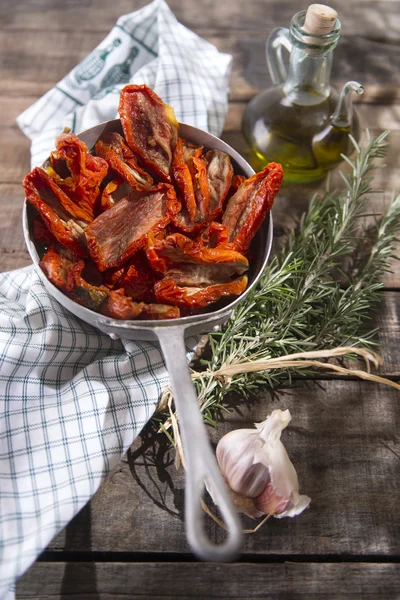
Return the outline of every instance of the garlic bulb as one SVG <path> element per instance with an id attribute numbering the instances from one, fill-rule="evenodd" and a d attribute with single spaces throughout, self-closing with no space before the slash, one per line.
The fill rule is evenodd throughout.
<path id="1" fill-rule="evenodd" d="M 270 479 L 268 468 L 264 466 L 261 462 L 255 462 L 255 457 L 262 448 L 263 444 L 257 430 L 245 429 L 241 429 L 232 431 L 224 436 L 218 444 L 216 451 L 217 460 L 221 470 L 231 489 L 238 494 L 244 496 L 252 498 L 258 496 L 264 489 Z"/>
<path id="2" fill-rule="evenodd" d="M 269 514 L 279 518 L 287 516 L 294 516 L 302 512 L 309 504 L 311 500 L 308 496 L 300 495 L 297 474 L 280 439 L 283 430 L 292 419 L 289 410 L 283 411 L 278 409 L 273 411 L 271 415 L 262 423 L 255 424 L 256 429 L 245 429 L 235 430 L 225 435 L 220 441 L 217 447 L 216 456 L 222 473 L 231 490 L 234 503 L 239 511 L 253 517 Z"/>

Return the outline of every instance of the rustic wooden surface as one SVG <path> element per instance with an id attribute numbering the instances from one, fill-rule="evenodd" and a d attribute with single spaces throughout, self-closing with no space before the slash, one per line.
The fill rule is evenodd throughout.
<path id="1" fill-rule="evenodd" d="M 399 570 L 392 564 L 347 563 L 333 564 L 328 562 L 323 564 L 310 564 L 278 563 L 273 560 L 267 564 L 241 564 L 239 577 L 237 565 L 220 565 L 167 562 L 163 563 L 120 562 L 116 563 L 55 563 L 40 562 L 24 579 L 18 595 L 19 600 L 37 599 L 70 600 L 137 600 L 141 599 L 166 600 L 173 598 L 204 600 L 235 600 L 243 598 L 251 600 L 265 600 L 271 598 L 282 600 L 385 600 L 398 597 L 400 582 Z"/>
<path id="2" fill-rule="evenodd" d="M 399 499 L 400 423 L 399 394 L 391 389 L 348 379 L 315 377 L 281 390 L 274 400 L 267 392 L 258 403 L 237 407 L 212 435 L 214 442 L 227 431 L 262 419 L 273 407 L 290 408 L 294 419 L 283 438 L 300 476 L 301 490 L 313 497 L 310 509 L 296 519 L 270 520 L 257 534 L 247 536 L 240 564 L 219 566 L 195 562 L 187 547 L 182 519 L 184 487 L 183 474 L 175 471 L 172 451 L 165 448 L 163 438 L 146 431 L 101 487 L 95 497 L 51 543 L 43 555 L 20 580 L 17 587 L 17 598 L 89 599 L 156 598 L 260 598 L 338 600 L 343 598 L 400 599 L 400 520 L 398 514 Z M 16 126 L 14 118 L 60 79 L 103 39 L 118 17 L 146 4 L 145 0 L 84 0 L 1 0 L 0 5 L 0 131 L 0 271 L 30 264 L 20 225 L 23 198 L 20 181 L 29 168 L 29 142 Z M 377 172 L 377 186 L 390 193 L 393 187 L 400 189 L 400 54 L 400 1 L 342 0 L 333 3 L 341 18 L 344 31 L 335 55 L 334 76 L 338 84 L 349 79 L 359 79 L 367 88 L 357 107 L 364 126 L 376 132 L 389 128 L 391 149 L 385 171 Z M 240 133 L 240 119 L 246 102 L 259 90 L 270 84 L 264 60 L 264 38 L 274 26 L 287 25 L 295 12 L 307 6 L 291 1 L 252 0 L 249 4 L 234 0 L 229 3 L 206 0 L 170 0 L 170 6 L 180 21 L 234 57 L 229 109 L 223 138 L 246 156 L 247 151 Z M 382 373 L 400 379 L 399 321 L 400 293 L 400 267 L 394 262 L 394 273 L 385 275 L 381 306 L 374 320 L 379 329 L 380 350 L 385 360 Z M 295 224 L 310 194 L 292 187 L 283 189 L 275 209 L 275 241 Z M 221 539 L 221 530 L 210 520 L 207 525 L 211 539 Z M 371 206 L 379 211 L 382 198 L 374 196 Z"/>

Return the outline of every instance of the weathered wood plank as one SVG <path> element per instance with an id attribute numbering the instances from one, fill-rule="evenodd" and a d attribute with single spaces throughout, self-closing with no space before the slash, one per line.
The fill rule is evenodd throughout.
<path id="1" fill-rule="evenodd" d="M 400 453 L 400 437 L 399 391 L 363 382 L 342 381 L 297 382 L 293 387 L 281 390 L 275 400 L 267 394 L 258 402 L 234 404 L 217 431 L 209 429 L 214 441 L 232 429 L 250 427 L 276 408 L 290 409 L 293 419 L 282 438 L 299 475 L 300 491 L 312 497 L 310 509 L 294 519 L 270 520 L 256 534 L 247 536 L 243 552 L 247 555 L 258 554 L 325 556 L 334 555 L 387 556 L 400 554 L 400 518 L 397 508 L 400 495 L 400 482 L 398 476 Z M 138 441 L 120 464 L 105 481 L 89 505 L 51 543 L 48 549 L 56 551 L 171 552 L 188 552 L 182 519 L 184 488 L 183 470 L 176 471 L 173 464 L 174 452 L 166 449 L 163 436 L 154 438 L 149 433 L 143 436 L 143 445 Z M 222 540 L 222 530 L 208 518 L 207 531 L 212 540 Z M 252 527 L 254 522 L 246 518 L 242 521 L 246 528 Z"/>
<path id="2" fill-rule="evenodd" d="M 20 185 L 24 176 L 30 169 L 30 141 L 19 129 L 16 124 L 11 126 L 1 128 L 0 131 L 1 142 L 0 147 L 0 181 L 2 184 L 15 183 Z"/>
<path id="3" fill-rule="evenodd" d="M 0 221 L 0 272 L 2 272 L 26 266 L 32 263 L 24 241 L 22 229 L 22 209 L 24 198 L 23 189 L 21 185 L 16 185 L 0 184 L 0 213 L 2 217 Z"/>
<path id="4" fill-rule="evenodd" d="M 320 600 L 343 600 L 347 598 L 368 600 L 398 600 L 400 591 L 400 567 L 395 564 L 373 564 L 361 563 L 339 564 L 328 563 L 318 564 L 296 564 L 292 563 L 278 564 L 222 564 L 218 565 L 207 563 L 116 563 L 37 563 L 22 577 L 17 586 L 17 600 L 27 600 L 33 598 L 61 600 L 67 597 L 71 600 L 117 600 L 149 598 L 153 600 L 172 600 L 180 598 L 239 600 Z"/>
<path id="5" fill-rule="evenodd" d="M 105 36 L 107 32 L 87 32 L 83 35 L 78 31 L 47 31 L 45 36 L 42 31 L 0 31 L 0 58 L 2 81 L 0 95 L 12 96 L 20 99 L 24 97 L 40 97 L 61 79 L 90 53 Z M 396 42 L 380 41 L 363 37 L 344 36 L 336 49 L 332 77 L 338 87 L 346 80 L 356 79 L 363 83 L 366 87 L 362 102 L 389 103 L 399 102 L 400 96 L 398 89 L 400 82 L 400 58 Z M 214 30 L 206 30 L 199 33 L 212 43 L 222 52 L 232 54 L 233 60 L 230 81 L 230 101 L 247 101 L 259 90 L 271 85 L 265 61 L 265 37 L 267 32 L 264 28 L 259 34 L 250 37 L 247 31 L 221 35 Z M 348 55 L 352 55 L 352 61 L 348 60 Z"/>
<path id="6" fill-rule="evenodd" d="M 136 0 L 127 5 L 125 0 L 116 0 L 112 3 L 102 0 L 90 4 L 78 2 L 74 0 L 50 0 L 38 2 L 12 2 L 2 3 L 0 17 L 1 29 L 10 30 L 73 31 L 103 32 L 108 31 L 120 16 L 148 4 L 147 0 Z M 183 24 L 195 30 L 210 29 L 210 24 L 222 34 L 238 31 L 264 32 L 278 26 L 288 26 L 294 13 L 303 7 L 294 4 L 292 0 L 275 1 L 265 0 L 252 0 L 251 10 L 239 2 L 232 2 L 227 10 L 226 4 L 205 0 L 200 3 L 195 0 L 169 0 L 169 6 Z M 335 5 L 343 25 L 343 34 L 360 35 L 378 40 L 397 40 L 400 23 L 398 0 L 383 2 L 376 0 L 356 0 L 350 3 L 345 0 L 336 0 Z"/>
<path id="7" fill-rule="evenodd" d="M 36 98 L 25 95 L 14 98 L 16 97 L 8 96 L 0 96 L 0 128 L 4 130 L 8 128 L 12 128 L 19 131 L 16 121 L 17 116 L 35 102 Z"/>
<path id="8" fill-rule="evenodd" d="M 246 427 L 276 407 L 291 408 L 294 424 L 285 435 L 285 442 L 299 473 L 302 490 L 313 496 L 311 508 L 295 520 L 271 520 L 259 533 L 246 539 L 246 556 L 274 554 L 284 557 L 296 555 L 338 555 L 377 556 L 400 555 L 400 542 L 398 461 L 400 457 L 398 395 L 394 390 L 358 382 L 327 381 L 319 382 L 298 382 L 273 402 L 269 397 L 258 404 L 229 415 L 218 431 L 219 436 L 234 427 Z M 345 597 L 390 600 L 400 598 L 399 566 L 387 564 L 268 564 L 262 565 L 150 564 L 36 564 L 19 583 L 18 598 L 76 598 L 80 600 L 121 598 L 260 598 L 340 600 Z M 0 96 L 0 125 L 2 137 L 0 156 L 0 211 L 3 217 L 0 227 L 0 271 L 30 263 L 23 243 L 20 222 L 22 196 L 19 182 L 29 169 L 29 143 L 13 123 L 16 116 L 78 63 L 106 34 L 121 14 L 147 4 L 147 0 L 136 0 L 127 7 L 125 0 L 86 2 L 71 0 L 28 0 L 0 5 L 0 58 L 2 81 Z M 93 500 L 51 544 L 51 550 L 147 552 L 188 552 L 182 519 L 184 486 L 183 473 L 173 471 L 172 456 L 147 439 L 147 452 L 140 454 L 138 445 L 112 473 Z M 231 106 L 224 137 L 239 149 L 245 149 L 239 131 L 243 102 L 269 83 L 264 60 L 264 38 L 274 26 L 287 25 L 297 8 L 291 0 L 278 1 L 254 0 L 250 10 L 238 2 L 224 3 L 170 0 L 169 4 L 179 20 L 234 56 L 231 84 Z M 335 56 L 334 76 L 341 81 L 355 77 L 368 85 L 360 110 L 366 127 L 400 129 L 400 113 L 397 107 L 367 107 L 366 102 L 394 103 L 399 101 L 399 60 L 400 2 L 354 1 L 338 0 L 335 4 L 343 23 L 343 36 Z M 396 293 L 385 293 L 378 321 L 388 374 L 399 375 L 399 302 Z M 275 221 L 289 227 L 306 198 L 300 194 L 284 190 L 275 211 Z M 399 134 L 393 135 L 389 171 L 378 173 L 378 183 L 388 190 L 399 184 L 398 167 Z M 221 540 L 221 531 L 210 521 L 207 526 L 212 539 Z M 384 281 L 388 287 L 400 287 L 399 271 Z"/>

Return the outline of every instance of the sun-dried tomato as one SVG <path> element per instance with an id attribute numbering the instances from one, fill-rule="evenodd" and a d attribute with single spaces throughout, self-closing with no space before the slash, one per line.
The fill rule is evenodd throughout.
<path id="1" fill-rule="evenodd" d="M 273 204 L 275 197 L 279 190 L 283 177 L 282 165 L 275 163 L 270 163 L 265 167 L 263 171 L 254 175 L 242 183 L 235 194 L 231 197 L 228 203 L 222 219 L 222 224 L 226 226 L 232 247 L 241 252 L 245 252 L 248 250 L 250 243 Z"/>
<path id="2" fill-rule="evenodd" d="M 127 296 L 129 296 L 137 301 L 140 300 L 145 301 L 154 300 L 152 292 L 156 277 L 148 262 L 145 254 L 143 250 L 142 250 L 133 255 L 118 282 L 118 287 L 122 288 Z"/>
<path id="3" fill-rule="evenodd" d="M 127 182 L 133 189 L 140 191 L 150 188 L 153 183 L 152 177 L 138 165 L 135 155 L 126 143 L 123 137 L 115 132 L 109 132 L 104 134 L 94 147 L 97 155 L 105 159 L 110 169 L 118 175 L 122 180 Z"/>
<path id="4" fill-rule="evenodd" d="M 177 233 L 166 237 L 165 239 L 159 240 L 155 239 L 153 235 L 149 235 L 146 251 L 148 259 L 152 268 L 156 271 L 165 275 L 172 268 L 176 269 L 182 264 L 189 263 L 197 265 L 218 265 L 216 272 L 220 273 L 218 280 L 220 281 L 235 274 L 241 274 L 248 269 L 248 262 L 245 256 L 236 251 L 222 245 L 212 248 L 207 247 L 195 241 L 190 239 L 182 234 Z"/>
<path id="5" fill-rule="evenodd" d="M 96 286 L 87 282 L 82 275 L 85 265 L 84 260 L 74 261 L 70 260 L 62 251 L 58 252 L 53 248 L 50 248 L 43 257 L 39 265 L 51 282 L 68 295 L 71 299 L 84 306 L 93 310 L 97 310 L 108 297 L 109 290 L 103 286 Z"/>
<path id="6" fill-rule="evenodd" d="M 120 266 L 126 262 L 134 253 L 142 248 L 146 243 L 148 234 L 152 231 L 159 231 L 165 228 L 174 214 L 180 209 L 180 205 L 176 198 L 173 187 L 167 184 L 161 184 L 157 187 L 147 192 L 132 192 L 125 198 L 121 200 L 111 208 L 100 215 L 86 228 L 85 234 L 90 255 L 97 265 L 100 271 Z"/>
<path id="7" fill-rule="evenodd" d="M 230 188 L 233 174 L 233 169 L 230 158 L 226 153 L 218 150 L 209 150 L 206 155 L 202 157 L 202 148 L 197 148 L 179 137 L 175 150 L 173 161 L 173 169 L 174 179 L 179 189 L 183 207 L 180 213 L 173 220 L 175 227 L 186 233 L 197 233 L 203 230 L 209 222 L 221 216 L 223 204 Z"/>
<path id="8" fill-rule="evenodd" d="M 208 185 L 210 193 L 208 215 L 208 221 L 215 220 L 221 216 L 224 202 L 227 196 L 231 186 L 233 174 L 233 169 L 230 157 L 225 153 L 219 150 L 211 150 L 206 153 L 205 158 L 207 165 L 207 175 Z"/>
<path id="9" fill-rule="evenodd" d="M 39 264 L 39 265 L 50 281 L 60 289 L 65 292 L 71 292 L 75 285 L 75 276 L 77 272 L 80 273 L 84 266 L 83 261 L 73 262 L 61 257 L 52 246 L 45 254 Z"/>
<path id="10" fill-rule="evenodd" d="M 171 181 L 170 172 L 173 153 L 178 136 L 178 124 L 173 109 L 162 101 L 157 94 L 145 85 L 135 85 L 131 84 L 124 87 L 120 95 L 119 112 L 126 141 L 129 146 L 146 166 L 166 183 Z"/>
<path id="11" fill-rule="evenodd" d="M 23 181 L 27 200 L 40 214 L 33 219 L 32 230 L 34 239 L 47 250 L 40 264 L 48 279 L 77 303 L 115 319 L 172 319 L 194 313 L 222 299 L 241 295 L 247 287 L 248 254 L 250 243 L 271 207 L 282 182 L 282 166 L 270 163 L 263 171 L 249 178 L 234 173 L 230 155 L 216 149 L 206 150 L 178 137 L 178 124 L 172 109 L 145 85 L 128 85 L 122 90 L 119 109 L 124 137 L 116 132 L 105 132 L 95 144 L 96 157 L 89 153 L 86 145 L 76 135 L 64 133 L 56 139 L 56 147 L 46 164 L 46 170 L 35 168 Z"/>
<path id="12" fill-rule="evenodd" d="M 243 275 L 240 279 L 227 283 L 218 284 L 205 287 L 179 287 L 174 280 L 167 278 L 157 282 L 154 287 L 155 294 L 158 301 L 176 306 L 194 309 L 205 307 L 220 300 L 222 297 L 237 296 L 244 292 L 247 286 L 247 277 Z"/>
<path id="13" fill-rule="evenodd" d="M 47 172 L 78 206 L 82 208 L 93 220 L 95 203 L 100 193 L 100 187 L 108 172 L 107 162 L 102 157 L 96 157 L 90 154 L 86 145 L 79 137 L 72 133 L 62 133 L 56 140 L 56 150 L 50 154 L 50 165 L 47 169 Z"/>
<path id="14" fill-rule="evenodd" d="M 231 186 L 229 190 L 227 198 L 229 199 L 231 197 L 235 194 L 240 186 L 246 179 L 247 178 L 243 175 L 239 175 L 235 174 L 232 178 Z"/>
<path id="15" fill-rule="evenodd" d="M 119 189 L 122 185 L 124 183 L 122 177 L 117 176 L 106 184 L 102 192 L 100 200 L 99 205 L 100 212 L 104 212 L 106 210 L 110 209 L 116 202 L 114 195 Z"/>
<path id="16" fill-rule="evenodd" d="M 87 249 L 84 231 L 90 218 L 84 210 L 76 205 L 63 191 L 56 183 L 43 169 L 36 167 L 24 177 L 23 184 L 27 201 L 35 207 L 40 214 L 41 218 L 58 242 L 70 250 L 77 256 L 87 256 Z"/>
<path id="17" fill-rule="evenodd" d="M 33 238 L 40 244 L 48 247 L 55 244 L 57 240 L 45 224 L 41 217 L 38 214 L 33 220 L 32 226 L 32 230 Z"/>
<path id="18" fill-rule="evenodd" d="M 108 297 L 107 302 L 101 306 L 101 313 L 109 317 L 122 320 L 149 319 L 157 320 L 164 319 L 171 319 L 178 318 L 180 314 L 179 308 L 163 304 L 147 304 L 143 302 L 135 302 L 124 294 L 124 289 L 119 289 L 114 291 L 110 291 Z"/>
<path id="19" fill-rule="evenodd" d="M 188 223 L 196 221 L 197 209 L 193 181 L 191 172 L 188 165 L 194 156 L 201 156 L 202 149 L 188 143 L 181 138 L 178 138 L 173 157 L 172 168 L 175 183 L 180 191 L 183 202 L 183 208 L 186 208 L 188 219 Z"/>

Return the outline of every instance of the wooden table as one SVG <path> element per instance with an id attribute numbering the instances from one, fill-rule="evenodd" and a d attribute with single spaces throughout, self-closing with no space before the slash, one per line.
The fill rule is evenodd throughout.
<path id="1" fill-rule="evenodd" d="M 184 488 L 183 473 L 174 471 L 173 452 L 165 449 L 162 439 L 138 441 L 100 488 L 95 497 L 52 543 L 17 585 L 17 597 L 88 600 L 134 598 L 317 599 L 365 598 L 386 600 L 400 598 L 400 508 L 400 413 L 398 392 L 390 388 L 344 378 L 316 377 L 296 382 L 273 402 L 267 389 L 263 398 L 229 415 L 213 437 L 262 419 L 273 407 L 290 408 L 294 419 L 283 439 L 298 470 L 302 491 L 313 497 L 310 509 L 295 519 L 271 520 L 256 534 L 247 536 L 240 563 L 219 565 L 196 562 L 186 544 L 182 515 Z M 20 181 L 29 168 L 29 143 L 15 124 L 16 116 L 50 88 L 99 43 L 119 16 L 144 5 L 145 1 L 3 0 L 0 5 L 0 45 L 1 67 L 0 110 L 1 143 L 0 148 L 0 267 L 2 271 L 30 264 L 20 226 L 23 197 Z M 335 1 L 343 26 L 343 34 L 335 55 L 334 76 L 338 82 L 356 78 L 367 87 L 358 108 L 364 125 L 376 132 L 388 127 L 393 130 L 387 171 L 378 174 L 377 186 L 400 188 L 400 68 L 400 1 Z M 265 36 L 277 25 L 288 25 L 293 14 L 307 5 L 287 0 L 262 0 L 221 2 L 190 0 L 170 0 L 170 6 L 180 21 L 234 57 L 229 110 L 223 138 L 246 156 L 246 150 L 239 130 L 242 111 L 248 99 L 269 83 L 264 57 Z M 375 323 L 379 328 L 380 349 L 385 361 L 381 373 L 392 378 L 400 377 L 399 325 L 400 267 L 395 263 L 393 274 L 384 276 L 385 288 Z M 294 225 L 306 204 L 297 191 L 284 191 L 275 209 L 275 239 Z M 219 540 L 222 531 L 211 520 L 208 525 L 210 538 Z"/>

